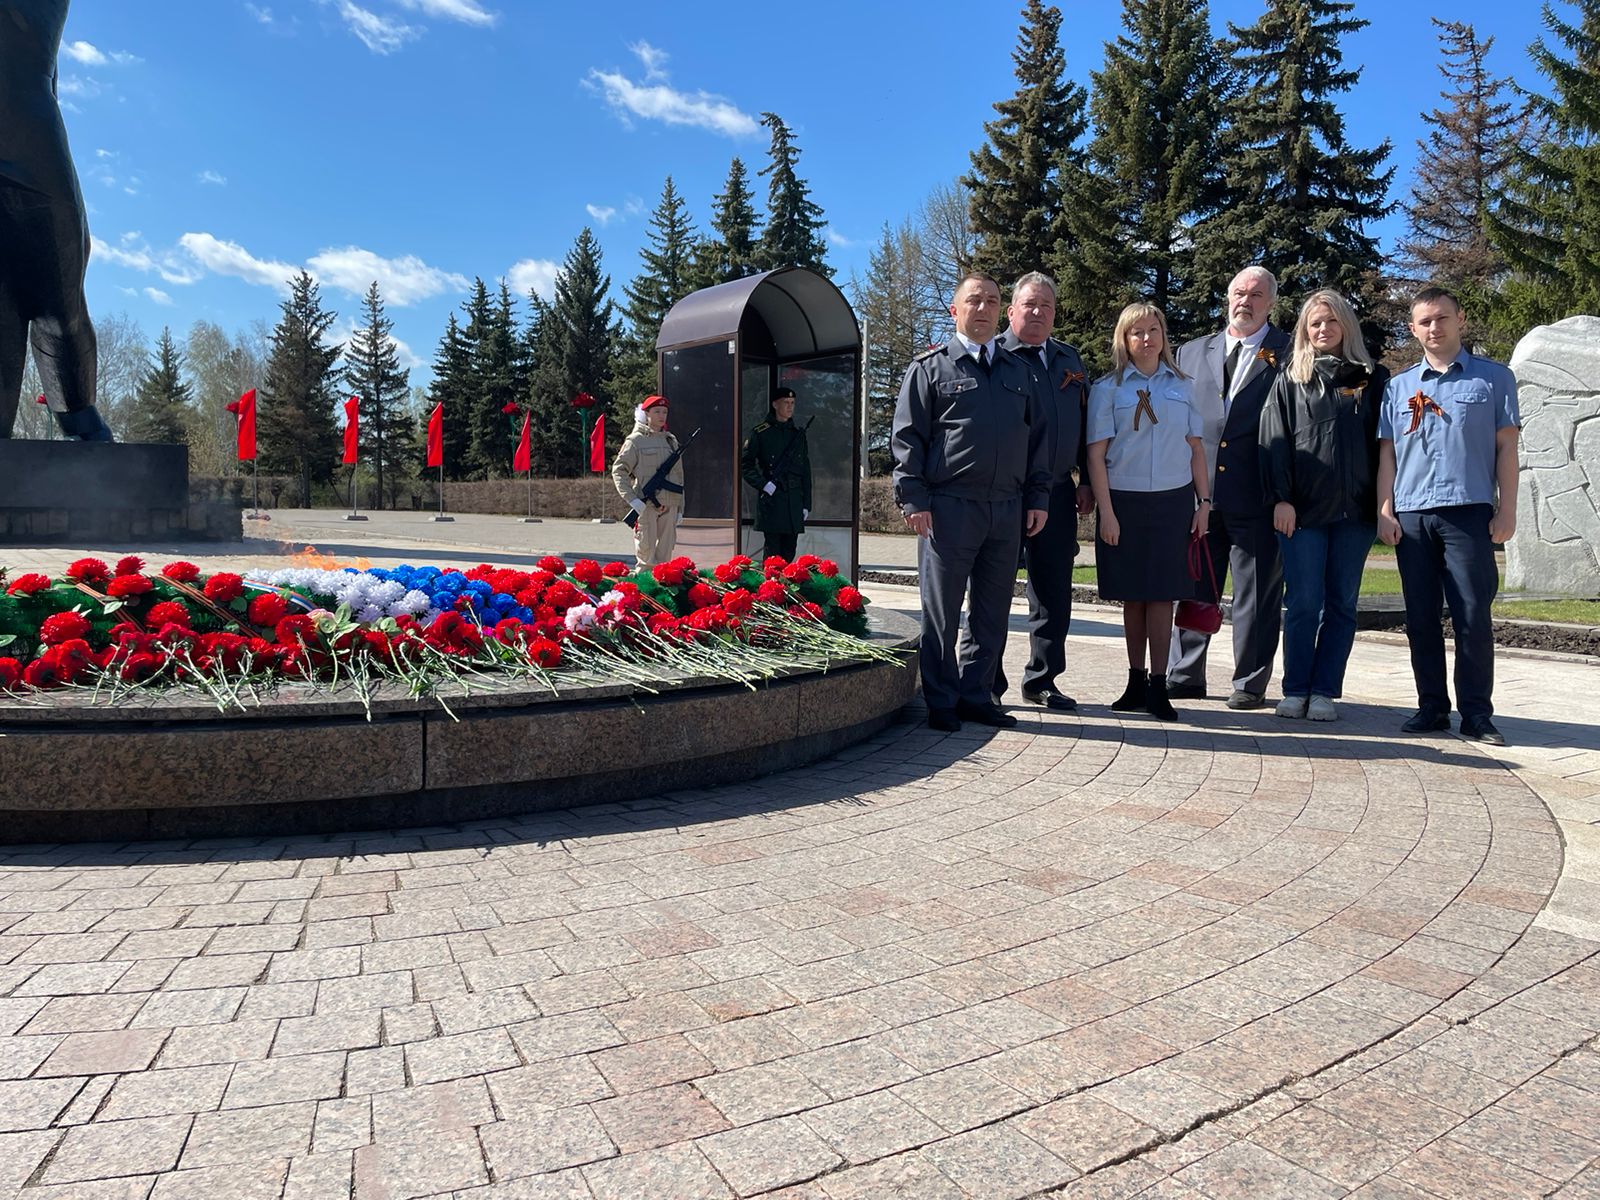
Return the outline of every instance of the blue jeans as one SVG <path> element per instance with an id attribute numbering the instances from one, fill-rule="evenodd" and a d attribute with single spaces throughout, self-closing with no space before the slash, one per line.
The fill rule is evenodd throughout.
<path id="1" fill-rule="evenodd" d="M 1441 612 L 1442 604 L 1447 602 L 1454 630 L 1456 706 L 1463 718 L 1486 718 L 1492 715 L 1493 647 L 1491 607 L 1500 583 L 1494 545 L 1488 534 L 1493 507 L 1483 503 L 1398 513 L 1403 536 L 1396 549 L 1406 611 L 1406 630 L 1420 709 L 1446 716 L 1451 710 Z"/>
<path id="2" fill-rule="evenodd" d="M 1352 517 L 1327 524 L 1297 527 L 1291 538 L 1278 534 L 1285 582 L 1286 606 L 1283 628 L 1284 668 L 1282 683 L 1284 696 L 1339 696 L 1356 629 L 1356 609 L 1362 572 L 1375 536 L 1375 526 Z"/>

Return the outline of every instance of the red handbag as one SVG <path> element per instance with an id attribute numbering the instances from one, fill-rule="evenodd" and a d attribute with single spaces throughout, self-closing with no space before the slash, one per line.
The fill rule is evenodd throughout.
<path id="1" fill-rule="evenodd" d="M 1183 599 L 1177 604 L 1174 617 L 1174 627 L 1196 633 L 1210 635 L 1217 633 L 1222 626 L 1222 612 L 1220 606 L 1220 594 L 1204 533 L 1192 536 L 1187 549 L 1187 563 L 1190 577 L 1197 585 L 1200 581 L 1203 560 L 1205 573 L 1210 577 L 1214 599 L 1210 602 L 1194 599 Z"/>

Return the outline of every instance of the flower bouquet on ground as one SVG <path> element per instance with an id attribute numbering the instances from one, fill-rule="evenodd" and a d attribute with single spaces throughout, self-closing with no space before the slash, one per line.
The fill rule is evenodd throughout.
<path id="1" fill-rule="evenodd" d="M 691 675 L 747 684 L 796 670 L 825 670 L 844 661 L 889 660 L 895 653 L 867 640 L 866 599 L 827 561 L 807 554 L 791 562 L 736 557 L 704 574 L 686 557 L 637 573 L 624 564 L 545 557 L 531 571 L 480 565 L 466 571 L 408 564 L 393 568 L 299 567 L 204 574 L 192 563 L 172 562 L 151 573 L 139 557 L 77 560 L 60 577 L 0 572 L 0 691 L 27 696 L 59 689 L 84 689 L 108 703 L 157 688 L 198 689 L 224 710 L 243 707 L 286 680 L 320 690 L 347 689 L 367 703 L 381 685 L 395 685 L 411 696 L 438 695 L 518 679 L 548 686 L 625 683 L 646 689 Z"/>

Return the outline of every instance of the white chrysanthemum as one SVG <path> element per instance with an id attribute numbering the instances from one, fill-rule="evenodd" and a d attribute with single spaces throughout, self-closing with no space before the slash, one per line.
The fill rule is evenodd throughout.
<path id="1" fill-rule="evenodd" d="M 397 601 L 407 593 L 404 585 L 394 580 L 375 580 L 373 586 L 369 589 L 369 594 L 374 603 L 387 605 Z"/>
<path id="2" fill-rule="evenodd" d="M 375 623 L 383 617 L 383 610 L 377 606 L 369 604 L 356 612 L 356 619 L 363 623 Z"/>

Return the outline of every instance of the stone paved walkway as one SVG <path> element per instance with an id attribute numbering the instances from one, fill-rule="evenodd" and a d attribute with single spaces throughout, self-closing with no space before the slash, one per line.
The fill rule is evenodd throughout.
<path id="1" fill-rule="evenodd" d="M 1122 678 L 1116 613 L 1082 611 L 1070 647 L 1081 716 L 1025 711 L 1018 730 L 939 736 L 911 718 L 829 763 L 753 783 L 565 814 L 331 838 L 0 849 L 0 1193 L 40 1200 L 534 1198 L 781 1197 L 788 1200 L 978 1197 L 1600 1197 L 1600 854 L 1600 698 L 1594 666 L 1506 655 L 1500 661 L 1501 726 L 1515 745 L 1492 754 L 1456 738 L 1400 739 L 1410 678 L 1402 647 L 1363 637 L 1353 659 L 1343 720 L 1324 727 L 1192 702 L 1172 727 L 1108 712 Z M 910 608 L 914 594 L 876 587 L 881 603 Z"/>

